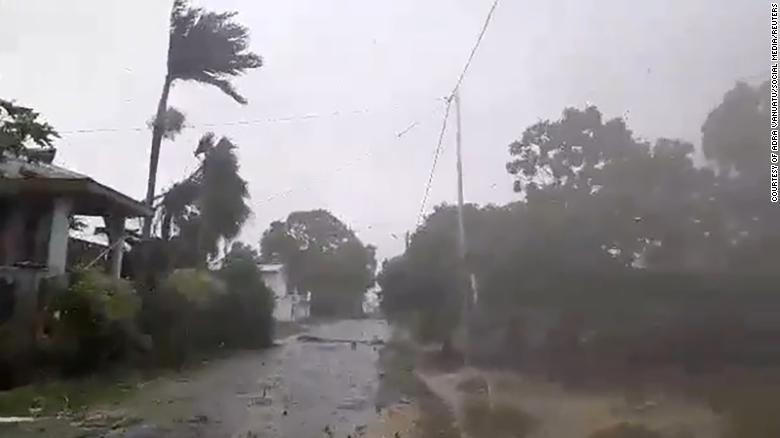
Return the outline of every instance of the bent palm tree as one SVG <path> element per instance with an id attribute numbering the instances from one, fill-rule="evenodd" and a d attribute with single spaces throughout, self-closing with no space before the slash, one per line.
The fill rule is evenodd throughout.
<path id="1" fill-rule="evenodd" d="M 247 28 L 232 21 L 236 12 L 216 13 L 189 6 L 188 0 L 175 0 L 171 15 L 170 36 L 168 54 L 167 72 L 157 109 L 155 120 L 162 120 L 168 108 L 168 100 L 172 84 L 177 80 L 190 80 L 215 86 L 241 104 L 246 104 L 247 100 L 237 92 L 230 80 L 250 69 L 259 68 L 262 64 L 262 58 L 248 49 L 249 41 L 249 32 Z M 162 123 L 153 123 L 146 203 L 151 206 L 154 200 L 160 149 L 165 130 Z M 143 237 L 148 238 L 151 233 L 151 217 L 144 222 Z"/>
<path id="2" fill-rule="evenodd" d="M 231 141 L 224 137 L 217 141 L 214 133 L 208 133 L 201 138 L 195 153 L 201 160 L 200 166 L 186 179 L 176 184 L 162 196 L 162 235 L 165 240 L 171 239 L 174 225 L 181 235 L 189 233 L 186 237 L 192 244 L 199 262 L 205 264 L 209 257 L 218 254 L 219 242 L 226 242 L 235 238 L 250 215 L 251 210 L 247 203 L 249 195 L 246 181 L 240 176 L 238 161 L 235 151 L 236 147 Z"/>

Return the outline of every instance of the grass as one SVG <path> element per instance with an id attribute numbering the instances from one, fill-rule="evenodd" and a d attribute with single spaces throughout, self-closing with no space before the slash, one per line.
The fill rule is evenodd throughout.
<path id="1" fill-rule="evenodd" d="M 82 379 L 43 382 L 16 388 L 12 390 L 0 392 L 0 416 L 49 416 L 65 411 L 79 411 L 86 407 L 98 404 L 108 404 L 121 401 L 135 390 L 137 381 L 134 377 L 118 380 L 109 376 L 101 376 Z"/>
<path id="2" fill-rule="evenodd" d="M 483 397 L 467 397 L 463 403 L 463 427 L 472 436 L 490 438 L 522 438 L 527 436 L 538 426 L 538 420 L 508 403 L 501 401 L 495 401 L 492 405 Z"/>
<path id="3" fill-rule="evenodd" d="M 64 411 L 76 412 L 91 406 L 119 403 L 133 393 L 140 381 L 177 371 L 166 367 L 153 368 L 146 370 L 116 370 L 112 372 L 102 372 L 80 379 L 59 380 L 55 379 L 37 382 L 5 391 L 0 391 L 0 416 L 51 416 Z M 180 370 L 198 369 L 207 363 L 234 352 L 230 350 L 219 351 L 204 353 L 191 358 L 181 366 Z M 276 327 L 277 337 L 284 337 L 303 331 L 304 327 L 296 323 L 278 323 Z"/>
<path id="4" fill-rule="evenodd" d="M 416 402 L 420 411 L 420 416 L 416 423 L 414 437 L 425 438 L 435 437 L 440 438 L 460 438 L 461 434 L 456 428 L 452 414 L 444 403 L 430 391 L 427 387 L 414 373 L 418 358 L 418 354 L 412 346 L 406 343 L 393 340 L 385 345 L 380 353 L 380 364 L 384 374 L 380 388 L 380 392 L 387 391 L 398 392 L 404 397 Z"/>

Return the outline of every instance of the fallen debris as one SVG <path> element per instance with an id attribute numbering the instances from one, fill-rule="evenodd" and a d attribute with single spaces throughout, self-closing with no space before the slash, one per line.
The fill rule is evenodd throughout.
<path id="1" fill-rule="evenodd" d="M 35 418 L 31 417 L 0 417 L 0 424 L 13 424 L 31 422 L 35 421 Z"/>

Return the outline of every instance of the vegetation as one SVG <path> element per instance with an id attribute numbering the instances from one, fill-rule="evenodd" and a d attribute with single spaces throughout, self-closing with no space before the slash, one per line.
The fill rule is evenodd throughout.
<path id="1" fill-rule="evenodd" d="M 712 389 L 748 385 L 744 377 L 761 368 L 780 366 L 780 325 L 766 318 L 780 308 L 777 292 L 778 234 L 767 197 L 760 189 L 766 170 L 764 128 L 768 124 L 766 84 L 756 88 L 739 83 L 712 112 L 703 126 L 702 150 L 711 161 L 706 167 L 693 163 L 693 145 L 663 138 L 652 144 L 636 138 L 622 119 L 604 120 L 596 107 L 565 110 L 560 120 L 538 122 L 525 130 L 519 140 L 509 145 L 510 160 L 506 167 L 522 200 L 502 206 L 465 206 L 465 225 L 468 237 L 467 269 L 475 274 L 480 298 L 469 325 L 479 342 L 471 345 L 474 360 L 508 364 L 530 371 L 539 371 L 570 384 L 602 382 L 639 384 L 659 369 L 675 369 L 690 383 L 702 373 L 719 373 L 739 368 L 741 377 L 714 379 L 690 391 L 705 400 L 713 400 Z M 421 338 L 448 343 L 458 326 L 463 301 L 458 275 L 456 209 L 440 205 L 414 233 L 405 254 L 385 262 L 378 278 L 382 291 L 382 307 L 389 317 L 409 325 Z M 765 410 L 780 393 L 774 390 L 760 402 L 741 396 L 718 397 L 735 431 L 729 436 L 774 436 L 778 421 Z M 653 436 L 634 431 L 620 431 L 626 436 Z"/>
<path id="2" fill-rule="evenodd" d="M 39 113 L 30 108 L 20 106 L 11 101 L 0 99 L 0 161 L 6 158 L 7 154 L 35 159 L 47 154 L 53 154 L 53 140 L 59 136 L 52 126 L 39 120 Z"/>
<path id="3" fill-rule="evenodd" d="M 225 348 L 263 348 L 271 345 L 273 338 L 273 297 L 262 281 L 259 271 L 254 261 L 230 252 L 226 258 L 221 269 L 215 272 L 195 269 L 180 269 L 175 271 L 162 283 L 162 287 L 146 297 L 144 311 L 141 318 L 142 326 L 152 336 L 154 348 L 153 357 L 157 364 L 180 366 L 195 357 Z"/>
<path id="4" fill-rule="evenodd" d="M 290 285 L 300 291 L 309 291 L 312 295 L 312 315 L 322 316 L 334 315 L 353 316 L 362 314 L 362 305 L 365 291 L 373 284 L 376 265 L 374 247 L 362 243 L 352 230 L 329 212 L 324 210 L 291 213 L 285 222 L 275 221 L 263 235 L 261 242 L 261 258 L 267 262 L 283 263 L 287 269 Z"/>
<path id="5" fill-rule="evenodd" d="M 218 275 L 232 293 L 224 296 L 218 306 L 219 311 L 218 320 L 224 324 L 223 342 L 229 346 L 237 348 L 254 348 L 267 347 L 272 344 L 274 332 L 274 322 L 272 317 L 274 304 L 273 294 L 264 285 L 257 263 L 256 255 L 252 249 L 237 242 L 226 256 Z"/>
<path id="6" fill-rule="evenodd" d="M 68 408 L 68 396 L 81 397 L 70 383 L 45 383 L 49 377 L 80 377 L 121 367 L 176 366 L 223 349 L 270 347 L 273 339 L 273 297 L 262 281 L 256 250 L 233 241 L 250 215 L 247 182 L 241 177 L 234 143 L 209 132 L 196 144 L 195 155 L 201 162 L 197 170 L 166 192 L 157 206 L 161 223 L 161 239 L 150 239 L 151 221 L 145 223 L 145 239 L 133 245 L 125 272 L 133 281 L 114 278 L 98 270 L 76 270 L 67 276 L 47 283 L 41 289 L 32 330 L 27 320 L 19 327 L 0 324 L 0 389 L 35 382 L 35 386 L 0 395 L 0 411 L 7 413 L 45 403 L 45 412 Z M 249 50 L 249 30 L 234 22 L 235 13 L 215 13 L 192 7 L 187 0 L 175 0 L 172 12 L 167 72 L 157 112 L 149 124 L 153 132 L 147 203 L 154 201 L 156 174 L 162 138 L 173 140 L 184 127 L 185 114 L 167 104 L 170 89 L 176 81 L 193 81 L 214 86 L 241 104 L 247 103 L 231 84 L 231 79 L 261 65 L 261 58 Z M 53 140 L 59 136 L 49 124 L 40 121 L 38 112 L 0 99 L 0 161 L 9 154 L 35 160 L 53 160 Z M 93 397 L 88 380 L 79 380 L 84 383 L 84 399 Z M 69 225 L 76 231 L 85 225 L 73 217 Z M 3 299 L 14 298 L 12 288 Z M 32 393 L 40 393 L 34 401 L 27 396 Z M 44 401 L 50 392 L 56 401 Z"/>
<path id="7" fill-rule="evenodd" d="M 771 218 L 764 199 L 751 203 L 736 193 L 752 173 L 728 174 L 693 165 L 691 144 L 663 139 L 652 145 L 636 139 L 622 120 L 603 121 L 596 107 L 583 110 L 567 109 L 560 121 L 542 121 L 528 128 L 520 139 L 508 148 L 513 159 L 506 168 L 515 178 L 515 188 L 526 199 L 505 206 L 465 207 L 465 224 L 469 238 L 468 267 L 479 279 L 480 312 L 508 318 L 512 312 L 529 305 L 574 312 L 602 324 L 650 323 L 638 316 L 660 311 L 673 320 L 693 310 L 717 313 L 718 309 L 747 312 L 777 304 L 771 293 L 771 264 L 780 261 L 768 245 L 780 236 L 777 231 L 765 225 Z M 455 325 L 461 302 L 456 281 L 456 216 L 454 207 L 438 207 L 414 233 L 405 255 L 385 262 L 379 278 L 383 291 L 383 307 L 392 317 L 405 318 L 414 313 L 436 329 L 420 329 L 446 337 Z M 755 112 L 748 122 L 745 114 L 731 108 L 734 93 L 749 94 L 750 88 L 739 84 L 709 119 L 733 111 L 732 131 L 751 131 L 763 114 Z M 705 124 L 704 149 L 724 148 L 710 144 L 710 120 Z M 761 154 L 759 146 L 749 146 L 744 154 Z M 734 293 L 742 291 L 744 300 L 733 304 Z M 737 166 L 730 162 L 717 162 L 725 166 Z"/>
<path id="8" fill-rule="evenodd" d="M 155 196 L 157 171 L 161 144 L 163 138 L 180 129 L 184 118 L 179 111 L 171 112 L 168 106 L 168 100 L 171 89 L 175 81 L 191 81 L 214 86 L 241 104 L 247 104 L 246 99 L 237 92 L 230 80 L 252 69 L 259 68 L 262 64 L 261 58 L 249 50 L 249 32 L 247 28 L 233 21 L 236 12 L 217 13 L 190 6 L 188 0 L 175 0 L 171 14 L 167 67 L 163 88 L 152 127 L 152 138 L 146 202 L 152 206 Z M 144 237 L 148 238 L 151 234 L 151 220 L 147 220 L 144 226 Z"/>
<path id="9" fill-rule="evenodd" d="M 197 170 L 184 180 L 176 184 L 164 194 L 162 202 L 162 239 L 171 243 L 176 259 L 173 263 L 176 267 L 192 265 L 205 266 L 208 261 L 219 255 L 220 243 L 234 239 L 251 212 L 247 202 L 248 194 L 246 181 L 239 175 L 239 166 L 235 151 L 236 146 L 229 139 L 223 138 L 215 144 L 215 135 L 210 133 L 202 137 L 195 152 L 196 156 L 200 157 L 201 163 Z"/>
<path id="10" fill-rule="evenodd" d="M 103 273 L 88 270 L 74 273 L 69 288 L 54 293 L 44 311 L 48 323 L 44 330 L 47 337 L 42 344 L 46 353 L 53 357 L 53 361 L 61 366 L 65 374 L 81 374 L 99 369 L 110 363 L 126 358 L 135 349 L 145 344 L 137 330 L 134 322 L 141 305 L 140 299 L 129 282 L 119 279 L 115 279 Z"/>

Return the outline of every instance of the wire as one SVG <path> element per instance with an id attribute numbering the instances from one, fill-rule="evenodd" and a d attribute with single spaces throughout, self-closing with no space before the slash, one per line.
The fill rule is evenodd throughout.
<path id="1" fill-rule="evenodd" d="M 488 28 L 494 14 L 498 6 L 499 0 L 495 0 L 486 18 L 477 40 L 460 75 L 456 84 L 451 94 L 450 99 L 460 87 L 471 64 L 479 48 Z"/>
<path id="2" fill-rule="evenodd" d="M 446 106 L 441 131 L 440 131 L 428 180 L 426 184 L 421 204 L 417 222 L 418 227 L 421 225 L 424 218 L 424 214 L 436 168 L 443 145 L 443 140 L 451 107 L 452 99 L 459 89 L 472 63 L 481 44 L 496 10 L 500 0 L 494 0 L 481 29 L 476 42 L 471 51 L 462 71 L 459 76 L 455 86 L 450 94 L 446 99 Z"/>
<path id="3" fill-rule="evenodd" d="M 369 147 L 365 152 L 340 166 L 336 168 L 332 171 L 333 174 L 342 172 L 360 163 L 364 160 L 372 156 L 374 152 L 374 147 Z M 394 140 L 398 140 L 408 133 L 414 128 L 425 123 L 429 117 L 433 115 L 438 107 L 438 105 L 423 116 L 414 121 L 405 129 L 399 133 L 394 134 Z M 284 190 L 270 195 L 262 199 L 256 206 L 271 202 L 279 198 L 282 198 L 302 188 L 300 187 L 288 187 Z M 311 181 L 301 187 L 308 187 L 313 184 L 319 182 L 319 180 Z"/>
<path id="4" fill-rule="evenodd" d="M 451 98 L 446 100 L 445 112 L 436 147 L 434 153 L 433 160 L 431 168 L 424 192 L 416 224 L 417 226 L 421 225 L 424 217 L 425 208 L 427 203 L 435 172 L 440 154 L 443 147 L 443 141 L 446 130 L 448 118 L 450 112 L 452 99 Z"/>
<path id="5" fill-rule="evenodd" d="M 372 110 L 366 108 L 357 110 L 343 111 L 334 111 L 329 113 L 319 114 L 307 114 L 295 116 L 270 117 L 260 119 L 240 120 L 217 123 L 184 124 L 183 128 L 191 129 L 194 128 L 212 128 L 226 126 L 239 126 L 272 123 L 281 123 L 310 120 L 331 117 L 337 117 L 347 115 L 355 115 L 370 114 Z M 102 133 L 125 132 L 140 132 L 150 130 L 147 125 L 142 127 L 110 128 L 94 128 L 57 131 L 62 135 L 85 134 Z"/>

